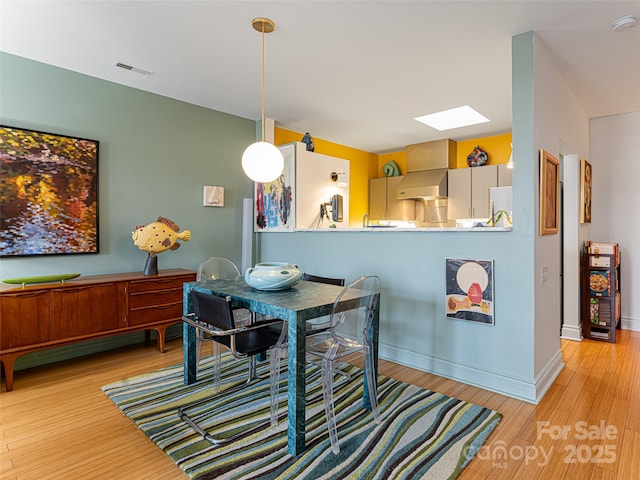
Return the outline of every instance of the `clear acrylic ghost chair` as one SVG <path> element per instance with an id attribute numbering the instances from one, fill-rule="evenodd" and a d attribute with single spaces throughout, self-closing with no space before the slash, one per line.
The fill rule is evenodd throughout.
<path id="1" fill-rule="evenodd" d="M 306 352 L 308 357 L 316 357 L 322 363 L 323 396 L 332 451 L 336 454 L 340 452 L 336 423 L 333 394 L 335 367 L 336 362 L 344 360 L 350 361 L 357 357 L 364 356 L 365 383 L 367 385 L 371 408 L 376 423 L 380 422 L 378 411 L 376 375 L 374 369 L 374 347 L 372 339 L 372 322 L 379 303 L 380 281 L 377 276 L 364 276 L 345 287 L 335 301 L 331 316 L 331 326 L 329 330 L 308 336 L 306 340 Z"/>
<path id="2" fill-rule="evenodd" d="M 210 335 L 214 345 L 224 345 L 229 349 L 234 358 L 243 359 L 264 353 L 276 345 L 283 327 L 283 321 L 275 319 L 258 321 L 254 323 L 243 325 L 236 324 L 229 297 L 222 297 L 207 293 L 194 290 L 190 291 L 194 313 L 183 317 L 183 321 L 206 332 Z M 179 408 L 177 415 L 207 440 L 217 445 L 227 443 L 241 436 L 245 432 L 239 432 L 225 438 L 215 437 L 206 431 L 199 425 L 197 416 L 190 416 L 187 411 L 197 406 L 204 405 L 220 394 L 217 388 L 213 395 L 187 404 Z M 247 381 L 233 388 L 223 391 L 226 393 L 244 388 L 258 378 L 255 373 L 255 362 L 249 360 L 249 369 Z M 212 431 L 212 426 L 207 428 Z"/>
<path id="3" fill-rule="evenodd" d="M 319 276 L 303 272 L 301 279 L 302 280 L 328 284 L 344 287 L 345 283 L 345 278 L 338 278 Z M 306 328 L 307 334 L 327 329 L 331 326 L 330 317 L 320 317 L 322 318 L 312 319 L 306 322 Z"/>
<path id="4" fill-rule="evenodd" d="M 288 356 L 287 328 L 283 328 L 277 346 L 271 351 L 270 358 L 271 398 L 271 423 L 274 427 L 278 423 L 277 408 L 277 398 L 279 393 L 280 371 L 281 361 Z M 310 320 L 306 322 L 306 335 L 308 335 L 329 329 L 331 325 L 330 316 Z M 345 286 L 345 278 L 337 278 L 314 275 L 304 272 L 301 278 L 302 280 L 341 286 Z M 340 372 L 346 380 L 350 380 L 350 375 L 345 372 Z"/>
<path id="5" fill-rule="evenodd" d="M 237 278 L 241 276 L 238 268 L 232 261 L 224 257 L 210 257 L 200 265 L 197 271 L 197 281 Z M 213 342 L 213 368 L 214 378 L 213 380 L 216 391 L 219 391 L 220 381 L 220 368 L 221 346 L 219 342 Z M 199 363 L 203 341 L 212 341 L 212 336 L 206 333 L 203 329 L 197 328 L 196 343 L 196 347 L 197 363 Z M 245 309 L 233 309 L 235 324 L 241 326 L 250 323 L 250 312 Z"/>

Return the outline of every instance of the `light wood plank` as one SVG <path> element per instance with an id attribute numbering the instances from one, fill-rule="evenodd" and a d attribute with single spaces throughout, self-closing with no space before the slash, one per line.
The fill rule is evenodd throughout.
<path id="1" fill-rule="evenodd" d="M 620 331 L 617 345 L 587 340 L 581 342 L 561 341 L 565 367 L 538 406 L 390 362 L 381 360 L 379 373 L 500 411 L 505 416 L 485 445 L 484 458 L 475 458 L 459 478 L 463 480 L 561 479 L 630 480 L 640 469 L 640 387 L 640 332 Z M 177 466 L 140 432 L 103 394 L 101 387 L 108 383 L 182 362 L 182 340 L 167 341 L 167 351 L 161 355 L 153 346 L 136 345 L 23 371 L 16 373 L 15 391 L 0 393 L 0 479 L 25 480 L 48 478 L 87 478 L 88 471 L 95 480 L 122 478 L 153 478 L 159 480 L 173 480 L 186 477 Z M 614 440 L 575 438 L 577 421 L 590 426 L 599 425 L 601 420 L 617 428 L 618 434 Z M 615 454 L 614 462 L 572 461 L 571 454 L 579 449 L 582 454 L 607 445 Z M 548 428 L 570 428 L 568 434 L 558 439 L 550 435 Z M 527 460 L 521 453 L 527 451 L 539 457 Z"/>

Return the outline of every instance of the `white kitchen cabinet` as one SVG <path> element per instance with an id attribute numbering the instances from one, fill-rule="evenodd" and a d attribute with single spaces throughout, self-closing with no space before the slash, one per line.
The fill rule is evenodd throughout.
<path id="1" fill-rule="evenodd" d="M 403 220 L 410 221 L 415 219 L 415 200 L 397 200 L 395 191 L 403 176 L 392 177 L 375 178 L 369 180 L 369 216 L 372 221 Z"/>
<path id="2" fill-rule="evenodd" d="M 448 175 L 448 219 L 471 218 L 488 218 L 490 214 L 489 193 L 489 188 L 498 186 L 498 165 L 487 165 L 479 167 L 465 168 L 449 170 Z"/>

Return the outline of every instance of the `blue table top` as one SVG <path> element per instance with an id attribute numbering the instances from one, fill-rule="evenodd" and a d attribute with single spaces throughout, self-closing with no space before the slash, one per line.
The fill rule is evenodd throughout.
<path id="1" fill-rule="evenodd" d="M 223 279 L 211 281 L 190 282 L 185 284 L 186 291 L 191 288 L 220 295 L 229 296 L 234 307 L 242 307 L 266 315 L 283 319 L 283 320 L 300 322 L 330 314 L 334 303 L 337 297 L 342 291 L 343 287 L 315 282 L 301 281 L 289 289 L 278 291 L 259 291 L 247 285 L 243 278 L 239 277 L 234 279 Z"/>

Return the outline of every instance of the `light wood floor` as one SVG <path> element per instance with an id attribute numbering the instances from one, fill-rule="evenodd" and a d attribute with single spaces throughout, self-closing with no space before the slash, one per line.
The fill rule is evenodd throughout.
<path id="1" fill-rule="evenodd" d="M 537 406 L 391 363 L 381 361 L 381 373 L 408 382 L 498 410 L 505 417 L 478 455 L 460 476 L 461 480 L 502 479 L 610 479 L 627 480 L 640 479 L 640 332 L 622 331 L 617 344 L 562 341 L 562 348 L 565 367 L 541 403 Z M 166 354 L 160 354 L 153 347 L 135 346 L 15 373 L 15 391 L 0 393 L 0 477 L 4 480 L 67 480 L 186 479 L 185 475 L 127 419 L 107 399 L 100 388 L 107 383 L 181 362 L 181 342 L 175 340 L 168 343 Z"/>

